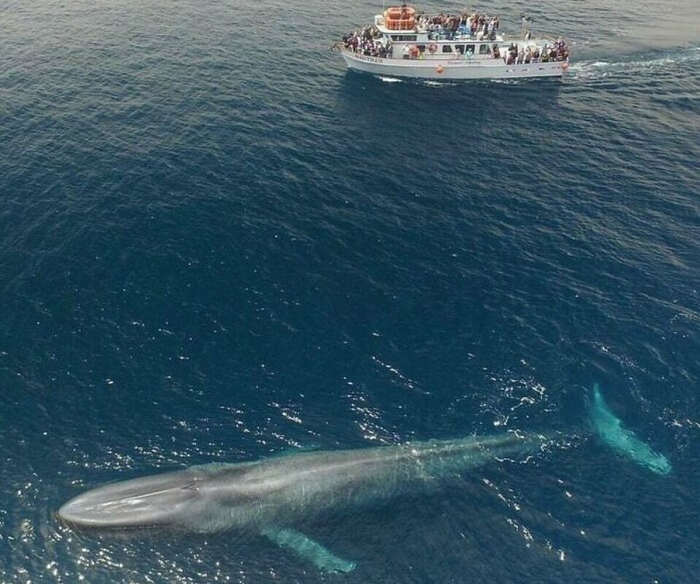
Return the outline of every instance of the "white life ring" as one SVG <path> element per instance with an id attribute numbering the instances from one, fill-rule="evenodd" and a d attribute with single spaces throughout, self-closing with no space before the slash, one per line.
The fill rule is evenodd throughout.
<path id="1" fill-rule="evenodd" d="M 438 47 L 437 44 L 433 43 L 431 43 L 428 47 L 428 51 L 432 54 L 433 54 L 437 51 Z"/>

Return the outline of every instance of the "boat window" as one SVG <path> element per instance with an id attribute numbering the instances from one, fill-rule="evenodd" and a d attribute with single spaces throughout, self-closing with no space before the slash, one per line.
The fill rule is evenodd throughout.
<path id="1" fill-rule="evenodd" d="M 490 54 L 491 50 L 488 44 L 481 44 L 479 48 L 479 54 L 481 55 L 486 54 Z"/>
<path id="2" fill-rule="evenodd" d="M 466 47 L 466 52 L 470 53 L 473 55 L 475 51 L 475 45 L 473 44 L 467 44 Z"/>
<path id="3" fill-rule="evenodd" d="M 443 45 L 442 48 L 442 53 L 452 53 L 452 46 L 450 45 Z"/>
<path id="4" fill-rule="evenodd" d="M 455 48 L 458 53 L 463 54 L 464 54 L 465 46 L 463 45 L 455 45 Z"/>
<path id="5" fill-rule="evenodd" d="M 391 39 L 394 41 L 404 41 L 415 42 L 417 39 L 417 35 L 391 35 Z"/>

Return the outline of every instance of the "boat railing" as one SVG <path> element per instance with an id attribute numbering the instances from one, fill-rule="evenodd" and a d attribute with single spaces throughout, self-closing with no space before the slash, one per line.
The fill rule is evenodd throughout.
<path id="1" fill-rule="evenodd" d="M 468 27 L 461 26 L 455 31 L 442 29 L 432 30 L 422 29 L 417 27 L 418 32 L 427 32 L 430 40 L 452 40 L 499 41 L 499 36 L 495 32 L 489 33 L 491 34 L 481 32 L 473 33 L 471 31 Z"/>

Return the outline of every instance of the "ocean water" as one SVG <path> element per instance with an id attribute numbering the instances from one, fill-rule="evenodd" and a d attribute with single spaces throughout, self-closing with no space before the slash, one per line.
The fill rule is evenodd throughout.
<path id="1" fill-rule="evenodd" d="M 371 20 L 377 2 L 242 3 L 236 0 L 48 1 L 0 4 L 0 582 L 110 582 L 695 582 L 700 565 L 700 398 L 700 8 L 695 0 L 547 3 L 499 2 L 481 8 L 500 15 L 505 29 L 516 32 L 522 11 L 534 16 L 534 28 L 565 36 L 573 48 L 571 72 L 561 81 L 459 83 L 396 82 L 347 71 L 331 45 L 340 35 Z M 497 461 L 430 492 L 305 522 L 303 531 L 359 565 L 350 575 L 328 576 L 259 537 L 234 532 L 210 535 L 142 533 L 115 539 L 71 532 L 54 519 L 55 510 L 70 497 L 102 483 L 211 462 L 242 462 L 303 448 L 341 449 L 517 430 L 558 432 L 568 447 L 518 463 Z M 667 477 L 652 474 L 587 437 L 586 396 L 595 381 L 627 426 L 669 459 L 675 470 Z M 430 3 L 423 9 L 457 11 L 463 5 Z"/>

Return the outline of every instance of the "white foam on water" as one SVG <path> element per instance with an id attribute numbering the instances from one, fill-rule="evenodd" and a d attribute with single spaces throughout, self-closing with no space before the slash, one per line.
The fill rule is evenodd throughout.
<path id="1" fill-rule="evenodd" d="M 574 62 L 568 72 L 574 77 L 587 78 L 601 78 L 609 75 L 659 70 L 660 71 L 671 70 L 677 67 L 700 61 L 700 46 L 688 49 L 681 49 L 675 52 L 663 54 L 652 58 L 614 61 L 588 61 Z"/>

